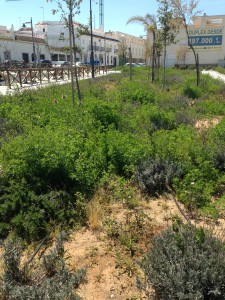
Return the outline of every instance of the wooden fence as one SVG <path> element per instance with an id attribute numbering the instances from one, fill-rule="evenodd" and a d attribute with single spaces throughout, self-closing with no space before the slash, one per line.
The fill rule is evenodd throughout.
<path id="1" fill-rule="evenodd" d="M 56 82 L 60 80 L 69 80 L 71 77 L 71 71 L 70 67 L 50 67 L 52 68 L 46 67 L 48 68 L 12 68 L 4 71 L 0 71 L 0 79 L 5 82 L 3 83 L 11 89 L 13 84 L 17 84 L 21 87 L 26 84 L 40 84 L 48 82 Z M 80 67 L 76 67 L 77 74 L 78 78 L 87 78 L 92 75 L 92 71 L 91 66 L 84 66 Z M 94 69 L 95 75 L 99 74 L 103 74 L 107 73 L 107 66 L 95 66 Z M 72 69 L 75 75 L 75 68 Z"/>

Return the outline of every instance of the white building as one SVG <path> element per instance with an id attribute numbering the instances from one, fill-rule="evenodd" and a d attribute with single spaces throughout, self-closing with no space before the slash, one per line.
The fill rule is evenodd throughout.
<path id="1" fill-rule="evenodd" d="M 47 59 L 52 60 L 53 63 L 58 63 L 70 60 L 69 32 L 64 22 L 50 21 L 43 22 L 40 22 L 35 25 L 33 29 L 33 38 L 32 35 L 32 27 L 24 27 L 17 31 L 10 30 L 9 32 L 5 26 L 0 26 L 0 61 L 11 60 L 16 60 L 20 61 L 23 60 L 28 63 L 33 62 L 33 48 L 35 48 L 35 53 L 38 61 L 42 59 Z M 117 66 L 119 62 L 118 55 L 118 46 L 119 40 L 113 37 L 108 36 L 107 37 L 103 31 L 93 29 L 93 44 L 94 60 L 100 64 Z M 91 60 L 91 39 L 90 34 L 88 34 L 77 37 L 77 28 L 79 24 L 74 23 L 75 33 L 75 43 L 80 51 L 77 51 L 77 61 L 82 61 L 89 64 Z"/>
<path id="2" fill-rule="evenodd" d="M 132 62 L 135 63 L 144 63 L 146 59 L 145 58 L 145 41 L 143 38 L 134 36 L 124 33 L 116 31 L 110 31 L 105 33 L 106 36 L 110 36 L 121 41 L 121 39 L 124 39 L 126 42 L 128 49 L 130 48 L 131 50 L 132 58 Z M 129 55 L 127 53 L 127 59 Z"/>
<path id="3" fill-rule="evenodd" d="M 60 21 L 42 21 L 44 22 L 39 22 L 33 26 L 33 38 L 32 35 L 32 29 L 31 25 L 25 24 L 28 27 L 22 27 L 19 31 L 9 30 L 4 26 L 0 26 L 0 61 L 13 60 L 24 61 L 31 64 L 34 60 L 33 49 L 35 49 L 36 60 L 37 62 L 43 59 L 47 59 L 57 63 L 61 63 L 65 61 L 70 61 L 69 32 L 64 22 Z M 133 62 L 144 62 L 144 43 L 143 39 L 120 32 L 105 32 L 99 29 L 93 29 L 93 47 L 94 61 L 102 65 L 119 66 L 118 45 L 120 43 L 121 35 L 125 37 L 128 47 L 130 47 L 132 52 Z M 91 59 L 91 38 L 90 34 L 82 35 L 77 38 L 77 29 L 79 25 L 78 23 L 74 23 L 75 33 L 75 43 L 79 51 L 77 51 L 76 60 L 81 62 L 90 63 Z"/>

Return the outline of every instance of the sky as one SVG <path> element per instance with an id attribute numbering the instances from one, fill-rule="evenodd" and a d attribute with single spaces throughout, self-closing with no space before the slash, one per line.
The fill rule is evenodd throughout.
<path id="1" fill-rule="evenodd" d="M 137 23 L 131 24 L 127 24 L 127 20 L 131 17 L 136 16 L 144 16 L 148 13 L 156 15 L 158 6 L 156 0 L 104 0 L 104 31 L 118 31 L 137 36 L 140 36 L 145 34 L 143 26 Z M 25 22 L 29 22 L 32 16 L 33 25 L 34 24 L 40 21 L 60 21 L 60 14 L 53 15 L 51 10 L 57 8 L 56 2 L 48 2 L 45 0 L 17 0 L 10 1 L 4 0 L 0 0 L 0 25 L 6 26 L 9 30 L 13 24 L 15 30 L 19 29 L 23 24 Z M 201 14 L 205 13 L 208 15 L 225 15 L 225 0 L 216 0 L 212 1 L 208 0 L 200 0 L 199 2 L 198 9 L 202 12 Z M 75 20 L 83 24 L 88 24 L 90 13 L 90 0 L 82 0 L 80 15 L 76 15 Z M 99 0 L 91 0 L 93 20 L 93 28 L 99 28 Z"/>

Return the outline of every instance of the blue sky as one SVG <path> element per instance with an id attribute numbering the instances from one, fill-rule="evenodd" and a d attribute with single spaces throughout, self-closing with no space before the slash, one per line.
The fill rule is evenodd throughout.
<path id="1" fill-rule="evenodd" d="M 144 34 L 143 27 L 139 24 L 131 24 L 125 25 L 128 19 L 133 16 L 143 16 L 147 13 L 156 14 L 157 8 L 157 0 L 104 0 L 104 27 L 105 31 L 119 31 L 138 36 Z M 52 15 L 52 9 L 57 7 L 55 2 L 50 3 L 45 0 L 28 0 L 12 1 L 0 0 L 0 25 L 6 25 L 9 29 L 13 23 L 15 29 L 18 29 L 24 22 L 28 22 L 32 16 L 33 23 L 37 23 L 39 21 L 46 20 L 53 21 L 60 20 L 60 15 Z M 225 0 L 216 0 L 212 1 L 208 0 L 200 0 L 198 7 L 203 13 L 210 15 L 216 15 L 225 14 Z M 90 0 L 83 0 L 81 7 L 81 13 L 77 16 L 76 20 L 84 24 L 88 23 L 90 3 Z M 99 9 L 98 0 L 92 0 L 93 23 L 93 28 L 99 28 Z"/>

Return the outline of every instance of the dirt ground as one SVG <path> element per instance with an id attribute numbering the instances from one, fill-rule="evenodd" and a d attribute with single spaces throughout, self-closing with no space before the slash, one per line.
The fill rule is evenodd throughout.
<path id="1" fill-rule="evenodd" d="M 136 287 L 136 277 L 144 278 L 142 272 L 138 266 L 137 261 L 143 257 L 144 253 L 137 251 L 137 255 L 131 257 L 128 252 L 124 251 L 122 247 L 116 243 L 112 237 L 110 238 L 102 227 L 96 231 L 91 230 L 87 228 L 84 228 L 79 231 L 72 234 L 69 241 L 64 245 L 70 258 L 69 265 L 72 270 L 87 266 L 87 278 L 86 283 L 81 285 L 78 291 L 78 295 L 84 300 L 105 300 L 109 299 L 126 300 L 135 300 L 154 299 L 154 291 L 149 287 L 147 294 Z M 148 228 L 152 226 L 147 234 L 154 235 L 162 229 L 168 226 L 173 218 L 177 216 L 184 220 L 180 212 L 173 199 L 158 199 L 145 204 L 141 207 L 148 218 Z M 111 211 L 109 218 L 119 223 L 122 227 L 126 222 L 126 209 L 116 204 Z M 216 227 L 219 234 L 225 230 L 225 225 L 223 220 L 220 227 Z M 144 246 L 139 243 L 139 247 L 146 251 L 150 245 Z M 143 239 L 147 238 L 143 232 Z"/>

